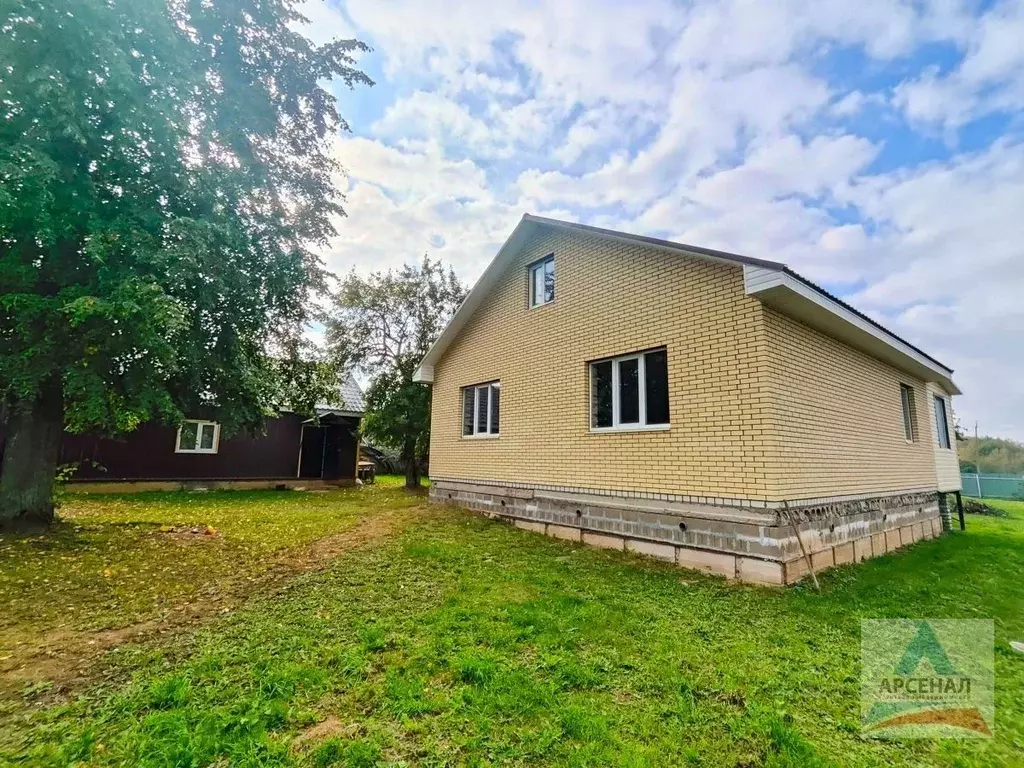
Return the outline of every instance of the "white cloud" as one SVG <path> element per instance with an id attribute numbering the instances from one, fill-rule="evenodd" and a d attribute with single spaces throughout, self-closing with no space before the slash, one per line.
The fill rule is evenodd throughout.
<path id="1" fill-rule="evenodd" d="M 852 192 L 852 199 L 880 225 L 880 234 L 869 243 L 876 257 L 858 262 L 870 284 L 851 298 L 857 305 L 881 317 L 943 361 L 957 368 L 957 381 L 966 394 L 956 405 L 968 421 L 980 420 L 982 431 L 1024 439 L 1024 301 L 1024 241 L 1020 236 L 1020 211 L 1024 209 L 1024 145 L 997 142 L 991 149 L 911 171 L 880 176 Z"/>
<path id="2" fill-rule="evenodd" d="M 646 92 L 650 101 L 657 96 L 657 80 L 648 69 L 658 55 L 650 31 L 665 27 L 665 21 L 679 18 L 668 1 L 646 0 L 628 3 L 586 0 L 562 0 L 556 3 L 538 3 L 527 0 L 495 0 L 483 3 L 452 3 L 439 0 L 422 0 L 386 3 L 379 0 L 352 0 L 348 6 L 355 22 L 372 33 L 386 57 L 389 73 L 417 71 L 449 78 L 470 68 L 481 71 L 507 64 L 496 44 L 509 48 L 527 70 L 538 97 L 570 103 L 588 103 L 599 98 L 634 102 Z"/>
<path id="3" fill-rule="evenodd" d="M 874 177 L 850 188 L 848 198 L 881 228 L 875 244 L 888 255 L 869 287 L 860 292 L 856 299 L 875 308 L 898 307 L 932 301 L 948 302 L 966 294 L 980 283 L 988 290 L 993 279 L 1003 286 L 1015 283 L 1024 290 L 1024 242 L 1020 237 L 1020 212 L 1024 207 L 1024 145 L 999 142 L 984 152 L 954 157 L 950 162 L 932 164 L 922 168 Z"/>
<path id="4" fill-rule="evenodd" d="M 948 74 L 942 74 L 934 67 L 917 77 L 901 84 L 894 90 L 894 103 L 905 111 L 910 120 L 941 124 L 948 129 L 955 129 L 985 114 L 1000 111 L 1012 112 L 1024 108 L 1024 2 L 1020 0 L 1004 0 L 978 19 L 966 24 L 966 53 L 958 67 Z"/>
<path id="5" fill-rule="evenodd" d="M 433 139 L 447 143 L 456 143 L 473 149 L 481 154 L 506 154 L 512 150 L 504 136 L 493 134 L 487 123 L 471 114 L 467 108 L 438 93 L 416 91 L 407 96 L 402 97 L 388 107 L 383 117 L 372 125 L 373 134 L 384 139 L 394 141 L 424 140 Z"/>
<path id="6" fill-rule="evenodd" d="M 568 204 L 584 208 L 593 208 L 617 204 L 636 212 L 661 199 L 679 185 L 694 183 L 701 174 L 711 169 L 755 137 L 762 140 L 781 135 L 791 127 L 808 119 L 829 99 L 825 84 L 788 66 L 765 68 L 720 79 L 698 72 L 686 72 L 676 80 L 665 118 L 652 142 L 634 157 L 621 153 L 613 155 L 598 169 L 575 177 L 560 171 L 544 172 L 529 170 L 520 175 L 517 184 L 525 197 L 541 205 Z"/>
<path id="7" fill-rule="evenodd" d="M 639 173 L 689 178 L 716 165 L 723 157 L 737 150 L 743 139 L 777 135 L 810 118 L 828 101 L 829 91 L 826 83 L 791 64 L 767 66 L 720 78 L 702 70 L 684 70 L 676 77 L 666 116 L 656 140 L 637 156 L 634 166 Z"/>
<path id="8" fill-rule="evenodd" d="M 304 0 L 297 8 L 298 13 L 306 18 L 307 23 L 294 25 L 295 29 L 319 45 L 338 39 L 351 39 L 356 36 L 354 31 L 347 22 L 337 6 L 333 6 L 326 0 Z"/>
<path id="9" fill-rule="evenodd" d="M 326 258 L 336 272 L 392 266 L 429 252 L 450 261 L 465 280 L 475 279 L 524 212 L 546 213 L 785 261 L 838 292 L 958 370 L 958 413 L 988 431 L 1024 439 L 1024 369 L 1019 340 L 1024 337 L 1024 258 L 1015 229 L 1024 200 L 1024 137 L 1015 123 L 1003 139 L 972 137 L 974 152 L 954 154 L 960 128 L 984 115 L 1024 109 L 1024 1 L 1002 2 L 979 11 L 973 0 L 696 0 L 682 7 L 671 0 L 451 3 L 435 0 L 348 0 L 345 14 L 323 5 L 314 23 L 318 36 L 364 37 L 375 46 L 383 86 L 394 93 L 371 120 L 345 114 L 367 136 L 339 141 L 338 153 L 350 170 L 347 211 Z M 938 128 L 949 140 L 944 150 L 930 139 Z M 889 130 L 905 116 L 899 137 Z"/>
<path id="10" fill-rule="evenodd" d="M 853 90 L 834 101 L 830 108 L 830 113 L 834 116 L 840 118 L 847 118 L 857 115 L 870 105 L 880 106 L 886 104 L 887 98 L 879 93 L 865 93 L 859 90 Z"/>
<path id="11" fill-rule="evenodd" d="M 448 260 L 464 275 L 476 276 L 481 271 L 521 215 L 517 207 L 498 201 L 488 188 L 484 171 L 469 160 L 449 160 L 435 144 L 419 150 L 401 150 L 371 139 L 349 138 L 337 140 L 336 154 L 349 173 L 345 208 L 351 215 L 334 222 L 338 233 L 323 254 L 328 268 L 339 275 L 354 267 L 362 271 L 382 270 L 420 258 L 425 253 Z"/>

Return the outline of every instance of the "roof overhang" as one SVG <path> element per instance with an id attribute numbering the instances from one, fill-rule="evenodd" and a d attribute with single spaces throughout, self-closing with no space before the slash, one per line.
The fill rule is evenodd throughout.
<path id="1" fill-rule="evenodd" d="M 414 381 L 422 383 L 434 383 L 434 366 L 499 280 L 504 271 L 519 250 L 534 234 L 538 226 L 529 216 L 524 216 L 487 267 L 455 313 L 449 323 L 421 361 L 413 376 Z"/>
<path id="2" fill-rule="evenodd" d="M 778 310 L 922 379 L 939 383 L 949 394 L 962 394 L 951 378 L 953 371 L 780 263 L 647 237 L 525 214 L 476 283 L 439 337 L 421 361 L 413 376 L 414 382 L 433 383 L 435 366 L 475 312 L 484 302 L 518 252 L 538 230 L 545 229 L 581 234 L 612 242 L 638 243 L 659 251 L 742 267 L 747 294 Z"/>
<path id="3" fill-rule="evenodd" d="M 705 260 L 733 265 L 747 264 L 779 268 L 785 267 L 779 263 L 745 257 L 705 248 L 683 245 L 668 241 L 528 214 L 524 214 L 519 223 L 505 242 L 460 306 L 445 329 L 421 361 L 413 376 L 414 381 L 422 383 L 432 383 L 434 379 L 434 366 L 499 280 L 518 252 L 538 230 L 545 229 L 586 235 L 610 242 L 620 242 L 634 245 L 639 243 L 656 250 L 686 255 Z"/>
<path id="4" fill-rule="evenodd" d="M 340 409 L 334 409 L 317 407 L 317 415 L 302 422 L 305 424 L 313 424 L 327 420 L 332 421 L 343 418 L 348 418 L 361 419 L 364 413 L 360 412 Z"/>
<path id="5" fill-rule="evenodd" d="M 746 265 L 743 270 L 746 293 L 759 299 L 764 304 L 913 375 L 923 380 L 938 383 L 950 394 L 957 395 L 962 393 L 952 379 L 953 371 L 794 273 L 785 269 L 774 269 Z"/>

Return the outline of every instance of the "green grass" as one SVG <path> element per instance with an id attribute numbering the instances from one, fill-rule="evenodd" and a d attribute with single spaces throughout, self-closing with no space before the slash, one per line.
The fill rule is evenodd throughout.
<path id="1" fill-rule="evenodd" d="M 1009 639 L 1024 639 L 1024 503 L 999 502 L 1010 518 L 968 518 L 968 531 L 917 544 L 906 551 L 823 574 L 821 595 L 801 586 L 784 590 L 749 588 L 629 556 L 556 542 L 449 508 L 424 510 L 399 534 L 342 555 L 329 568 L 298 577 L 284 594 L 261 598 L 204 626 L 190 643 L 123 648 L 114 660 L 132 680 L 93 687 L 65 705 L 20 710 L 0 737 L 0 762 L 37 765 L 353 765 L 861 765 L 1020 765 L 1024 749 L 1024 657 L 1008 648 Z M 885 743 L 859 737 L 859 619 L 903 617 L 995 619 L 997 736 L 992 740 Z M 245 495 L 265 510 L 240 528 L 249 528 L 278 504 L 302 503 L 300 494 Z M 398 490 L 380 487 L 366 496 L 396 504 L 415 503 Z M 326 719 L 318 735 L 295 746 L 294 737 Z M 97 500 L 95 514 L 105 520 L 104 504 L 116 510 L 125 500 Z M 336 503 L 310 494 L 309 504 Z"/>
<path id="2" fill-rule="evenodd" d="M 118 496 L 69 495 L 60 511 L 61 521 L 54 532 L 39 536 L 12 536 L 0 538 L 0 631 L 0 649 L 11 632 L 116 628 L 147 619 L 213 588 L 225 580 L 242 578 L 262 572 L 273 562 L 274 555 L 345 530 L 385 509 L 411 505 L 420 501 L 401 492 L 396 479 L 384 477 L 377 487 L 342 489 L 317 493 L 248 491 L 146 493 Z"/>

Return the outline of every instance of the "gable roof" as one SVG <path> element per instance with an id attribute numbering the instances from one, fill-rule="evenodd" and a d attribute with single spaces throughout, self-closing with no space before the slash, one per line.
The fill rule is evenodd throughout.
<path id="1" fill-rule="evenodd" d="M 365 400 L 362 390 L 351 372 L 346 372 L 339 380 L 339 389 L 340 403 L 332 404 L 316 404 L 316 411 L 318 416 L 330 414 L 349 416 L 361 416 L 365 411 Z"/>
<path id="2" fill-rule="evenodd" d="M 926 380 L 940 383 L 950 394 L 961 394 L 952 380 L 953 370 L 816 284 L 787 267 L 784 263 L 754 258 L 737 254 L 529 214 L 525 214 L 481 276 L 415 372 L 414 380 L 426 383 L 433 382 L 433 367 L 495 285 L 520 248 L 537 232 L 543 229 L 578 232 L 604 240 L 642 244 L 660 250 L 743 267 L 746 292 L 772 307 Z"/>
<path id="3" fill-rule="evenodd" d="M 343 403 L 348 411 L 361 413 L 365 411 L 365 401 L 363 392 L 350 371 L 340 382 L 340 392 Z"/>

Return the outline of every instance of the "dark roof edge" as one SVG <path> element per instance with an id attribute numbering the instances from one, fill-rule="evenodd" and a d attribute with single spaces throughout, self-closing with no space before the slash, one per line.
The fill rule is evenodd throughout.
<path id="1" fill-rule="evenodd" d="M 878 322 L 835 295 L 803 276 L 788 267 L 784 267 L 783 271 L 824 296 L 830 299 L 868 323 L 905 345 L 942 368 L 952 374 L 954 370 L 913 344 L 899 336 Z"/>
<path id="2" fill-rule="evenodd" d="M 598 236 L 629 240 L 686 253 L 692 253 L 739 264 L 753 266 L 782 271 L 798 280 L 817 292 L 835 302 L 857 316 L 952 374 L 954 370 L 896 334 L 854 307 L 815 283 L 796 272 L 783 263 L 755 258 L 737 254 L 614 230 L 538 216 L 527 213 L 522 216 L 524 221 L 530 221 L 543 225 L 580 231 Z"/>
<path id="3" fill-rule="evenodd" d="M 535 222 L 544 225 L 573 229 L 605 237 L 624 239 L 673 250 L 692 253 L 745 265 L 781 270 L 788 269 L 784 263 L 760 259 L 698 246 L 688 245 L 666 240 L 571 222 L 537 216 L 528 213 L 523 215 L 523 220 Z"/>

